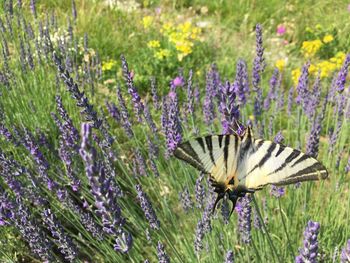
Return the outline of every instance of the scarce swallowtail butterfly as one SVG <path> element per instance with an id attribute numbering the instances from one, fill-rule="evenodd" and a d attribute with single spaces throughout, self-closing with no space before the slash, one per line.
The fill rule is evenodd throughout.
<path id="1" fill-rule="evenodd" d="M 217 203 L 227 193 L 233 204 L 231 214 L 235 206 L 238 197 L 242 197 L 247 193 L 253 193 L 268 184 L 279 185 L 285 185 L 304 181 L 324 179 L 328 177 L 328 172 L 324 166 L 314 158 L 303 153 L 298 150 L 269 141 L 254 138 L 250 126 L 244 132 L 242 136 L 236 134 L 226 135 L 221 135 L 201 137 L 179 144 L 173 155 L 190 164 L 205 174 L 209 174 L 211 183 L 218 195 L 214 206 L 214 210 Z"/>

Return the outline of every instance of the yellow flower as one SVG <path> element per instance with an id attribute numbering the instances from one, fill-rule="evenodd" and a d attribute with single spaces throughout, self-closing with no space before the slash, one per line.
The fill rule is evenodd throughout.
<path id="1" fill-rule="evenodd" d="M 193 43 L 188 41 L 180 41 L 178 42 L 177 42 L 175 46 L 177 50 L 183 54 L 185 56 L 191 53 L 192 53 L 192 49 Z"/>
<path id="2" fill-rule="evenodd" d="M 317 66 L 320 71 L 320 77 L 322 78 L 329 77 L 331 73 L 335 71 L 337 65 L 329 61 L 323 61 L 319 63 L 318 62 Z"/>
<path id="3" fill-rule="evenodd" d="M 154 57 L 160 60 L 164 60 L 163 59 L 170 56 L 170 51 L 167 49 L 160 49 L 159 51 L 155 52 Z"/>
<path id="4" fill-rule="evenodd" d="M 329 43 L 333 41 L 334 39 L 334 37 L 332 35 L 328 34 L 329 35 L 325 35 L 323 39 L 324 44 L 325 43 Z"/>
<path id="5" fill-rule="evenodd" d="M 295 86 L 298 84 L 298 81 L 301 74 L 301 70 L 298 68 L 293 70 L 292 71 L 292 79 Z"/>
<path id="6" fill-rule="evenodd" d="M 318 51 L 321 48 L 322 44 L 321 40 L 317 40 L 319 39 L 315 40 L 309 41 L 304 41 L 302 45 L 302 50 L 305 56 L 307 57 L 311 57 L 315 55 Z"/>
<path id="7" fill-rule="evenodd" d="M 156 48 L 160 47 L 160 42 L 157 40 L 152 40 L 148 42 L 147 45 L 149 48 Z"/>
<path id="8" fill-rule="evenodd" d="M 147 29 L 150 27 L 153 22 L 154 18 L 151 16 L 145 16 L 145 18 L 144 16 L 142 20 L 143 26 L 146 30 Z"/>
<path id="9" fill-rule="evenodd" d="M 275 65 L 278 69 L 280 73 L 281 72 L 284 70 L 286 63 L 287 62 L 283 59 L 280 59 L 276 61 Z"/>
<path id="10" fill-rule="evenodd" d="M 318 73 L 318 69 L 319 70 L 317 66 L 318 65 L 310 64 L 309 69 L 308 70 L 309 74 L 314 74 Z"/>
<path id="11" fill-rule="evenodd" d="M 172 31 L 173 31 L 173 23 L 169 22 L 168 22 L 164 24 L 163 23 L 162 29 L 159 31 L 164 34 L 164 33 L 167 34 Z"/>
<path id="12" fill-rule="evenodd" d="M 103 61 L 102 64 L 102 71 L 106 71 L 110 70 L 116 65 L 116 61 L 114 60 L 110 60 L 108 61 Z"/>

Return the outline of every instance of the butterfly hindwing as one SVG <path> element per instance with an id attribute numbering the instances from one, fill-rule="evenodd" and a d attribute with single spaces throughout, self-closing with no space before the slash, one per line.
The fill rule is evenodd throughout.
<path id="1" fill-rule="evenodd" d="M 200 137 L 180 144 L 173 154 L 177 157 L 187 162 L 204 173 L 211 174 L 212 178 L 217 182 L 224 182 L 236 167 L 237 163 L 237 152 L 239 148 L 239 144 L 240 140 L 238 136 L 234 135 L 216 135 L 212 136 Z"/>
<path id="2" fill-rule="evenodd" d="M 252 145 L 253 149 L 250 154 L 246 157 L 243 171 L 239 171 L 239 177 L 240 181 L 246 188 L 253 189 L 258 189 L 267 184 L 281 185 L 285 185 L 302 181 L 324 179 L 328 176 L 327 171 L 323 165 L 314 158 L 303 153 L 298 150 L 269 141 L 259 140 L 254 141 Z"/>

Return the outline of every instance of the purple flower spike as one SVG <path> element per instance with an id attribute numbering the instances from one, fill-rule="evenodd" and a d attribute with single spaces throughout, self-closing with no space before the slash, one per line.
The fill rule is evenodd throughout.
<path id="1" fill-rule="evenodd" d="M 299 251 L 300 254 L 295 258 L 295 262 L 298 263 L 306 263 L 304 262 L 314 263 L 318 262 L 317 259 L 318 245 L 317 236 L 319 232 L 320 226 L 321 225 L 317 222 L 309 221 L 307 226 L 304 232 L 304 240 L 303 244 L 304 244 L 303 248 L 300 248 Z"/>
<path id="2" fill-rule="evenodd" d="M 299 104 L 303 103 L 304 106 L 306 103 L 306 101 L 309 97 L 308 85 L 309 81 L 308 76 L 309 78 L 309 73 L 310 61 L 303 66 L 301 75 L 300 75 L 296 89 L 297 90 L 297 94 L 296 103 Z"/>
<path id="3" fill-rule="evenodd" d="M 152 229 L 159 229 L 160 225 L 160 223 L 158 219 L 150 201 L 148 197 L 145 192 L 143 192 L 141 185 L 139 185 L 139 184 L 135 186 L 137 193 L 137 198 L 139 201 L 142 209 Z"/>
<path id="4" fill-rule="evenodd" d="M 171 91 L 168 96 L 169 101 L 167 129 L 166 137 L 167 141 L 167 148 L 168 154 L 172 154 L 172 152 L 176 149 L 177 145 L 181 142 L 182 138 L 182 134 L 181 136 L 182 130 L 181 125 L 179 117 L 180 115 L 179 111 L 178 98 L 176 92 Z"/>
<path id="5" fill-rule="evenodd" d="M 338 74 L 337 80 L 336 81 L 337 91 L 342 92 L 343 92 L 345 86 L 347 74 L 348 74 L 350 63 L 350 54 L 347 54 L 346 58 L 345 59 L 344 63 Z"/>
<path id="6" fill-rule="evenodd" d="M 279 198 L 285 195 L 285 189 L 284 187 L 280 187 L 273 185 L 271 186 L 270 195 L 276 196 L 274 197 Z"/>
<path id="7" fill-rule="evenodd" d="M 350 156 L 349 156 L 347 164 L 345 168 L 345 173 L 349 173 L 350 171 Z"/>
<path id="8" fill-rule="evenodd" d="M 166 254 L 164 246 L 160 241 L 158 241 L 157 250 L 157 254 L 159 262 L 160 263 L 170 263 L 170 259 L 168 255 Z"/>
<path id="9" fill-rule="evenodd" d="M 226 263 L 234 263 L 234 255 L 232 250 L 229 250 L 226 255 L 225 262 Z"/>
<path id="10" fill-rule="evenodd" d="M 245 104 L 247 100 L 247 96 L 249 92 L 249 84 L 247 68 L 246 62 L 244 60 L 240 59 L 237 64 L 236 69 L 236 73 L 235 80 L 233 85 L 235 89 L 236 90 L 234 90 L 238 97 L 238 101 L 240 105 L 244 105 Z"/>
<path id="11" fill-rule="evenodd" d="M 341 263 L 349 263 L 350 261 L 350 238 L 347 242 L 347 243 L 346 247 L 343 248 L 341 253 L 340 260 L 341 258 Z"/>
<path id="12" fill-rule="evenodd" d="M 123 231 L 120 235 L 116 238 L 114 246 L 114 250 L 119 252 L 126 253 L 131 249 L 133 241 L 132 235 L 129 233 Z"/>
<path id="13" fill-rule="evenodd" d="M 186 213 L 191 209 L 193 208 L 193 202 L 192 202 L 190 194 L 188 189 L 187 187 L 183 190 L 184 191 L 179 193 L 179 198 L 181 202 L 183 208 Z"/>
<path id="14" fill-rule="evenodd" d="M 239 233 L 241 241 L 245 244 L 250 244 L 251 240 L 251 211 L 252 211 L 250 202 L 251 203 L 252 199 L 250 195 L 246 195 L 246 196 L 241 198 L 238 206 L 236 207 L 238 211 L 238 221 Z"/>
<path id="15" fill-rule="evenodd" d="M 134 108 L 137 117 L 139 122 L 142 122 L 142 115 L 144 107 L 140 97 L 134 84 L 133 78 L 131 73 L 129 70 L 127 62 L 124 56 L 122 55 L 121 54 L 122 65 L 123 75 L 126 82 L 126 84 L 128 88 L 128 93 L 131 95 Z"/>
<path id="16" fill-rule="evenodd" d="M 202 174 L 196 179 L 195 190 L 196 207 L 201 209 L 204 205 L 205 189 L 203 185 L 202 186 L 203 177 L 204 179 L 204 174 L 200 173 Z"/>

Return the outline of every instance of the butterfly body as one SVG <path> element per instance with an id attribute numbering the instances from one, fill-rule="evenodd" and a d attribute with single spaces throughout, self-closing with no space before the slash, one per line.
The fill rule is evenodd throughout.
<path id="1" fill-rule="evenodd" d="M 221 199 L 227 193 L 231 196 L 234 203 L 239 196 L 244 196 L 245 193 L 262 189 L 266 185 L 270 184 L 279 185 L 285 185 L 303 181 L 323 179 L 327 178 L 328 173 L 324 166 L 314 158 L 303 153 L 298 150 L 273 142 L 254 138 L 250 127 L 248 127 L 242 137 L 236 134 L 226 135 L 219 135 L 200 137 L 183 143 L 178 146 L 174 153 L 176 157 L 187 162 L 199 170 L 210 175 L 210 181 Z"/>

